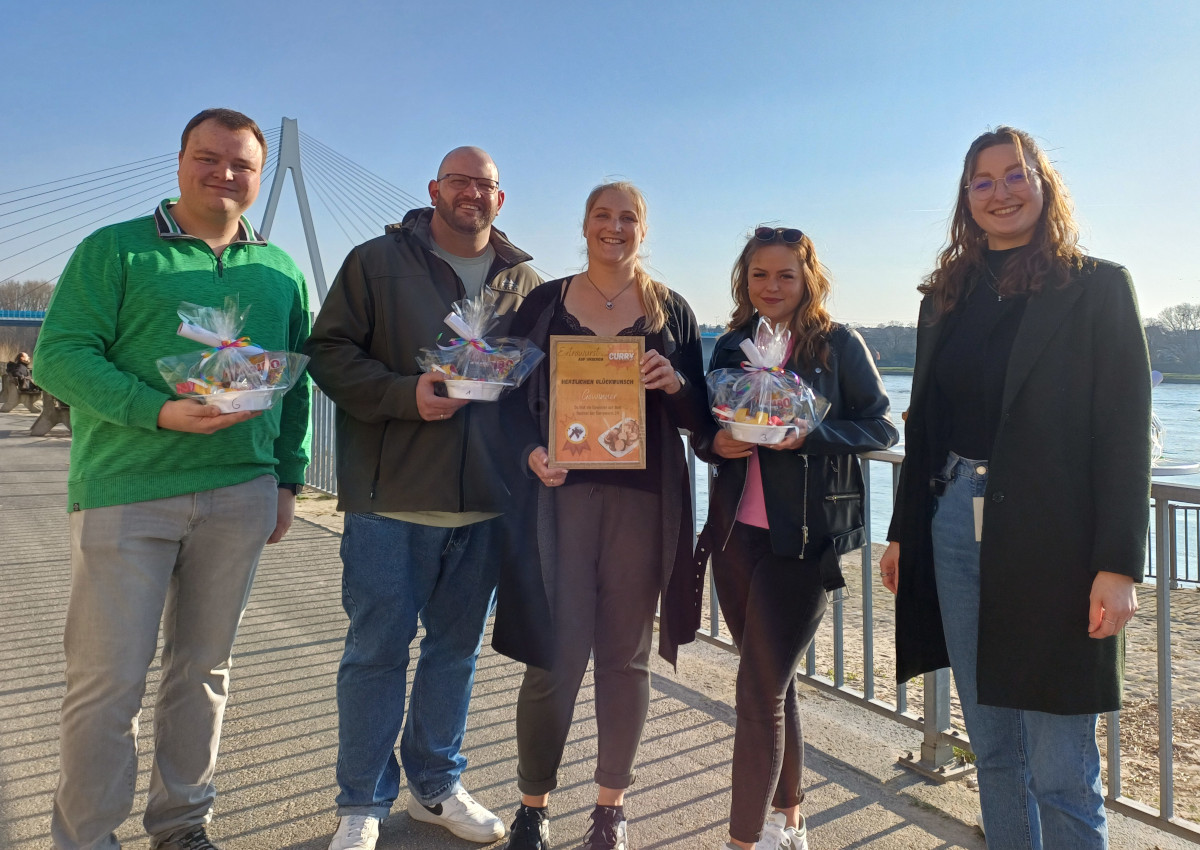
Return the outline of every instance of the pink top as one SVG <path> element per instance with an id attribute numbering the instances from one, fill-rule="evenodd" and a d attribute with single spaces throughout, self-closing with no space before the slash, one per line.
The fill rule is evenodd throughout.
<path id="1" fill-rule="evenodd" d="M 739 522 L 764 529 L 769 527 L 766 511 L 758 452 L 756 448 L 748 458 L 746 481 L 736 518 Z"/>
<path id="2" fill-rule="evenodd" d="M 746 480 L 738 510 L 736 520 L 744 524 L 766 529 L 769 525 L 766 510 L 758 451 L 757 447 L 748 458 Z M 789 341 L 788 351 L 785 360 L 790 357 L 792 350 L 792 345 Z"/>

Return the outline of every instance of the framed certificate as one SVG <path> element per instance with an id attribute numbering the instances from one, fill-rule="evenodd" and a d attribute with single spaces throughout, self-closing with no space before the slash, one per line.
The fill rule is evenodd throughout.
<path id="1" fill-rule="evenodd" d="M 549 466 L 570 469 L 644 469 L 646 465 L 645 389 L 639 372 L 644 349 L 644 338 L 640 336 L 601 337 L 551 334 L 549 346 Z"/>

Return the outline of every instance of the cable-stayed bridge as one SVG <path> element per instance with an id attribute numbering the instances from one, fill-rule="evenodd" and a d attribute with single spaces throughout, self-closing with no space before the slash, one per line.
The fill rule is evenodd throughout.
<path id="1" fill-rule="evenodd" d="M 84 237 L 102 226 L 151 213 L 161 200 L 177 193 L 178 150 L 65 177 L 0 191 L 0 281 L 43 280 L 47 288 L 57 281 L 72 251 Z M 269 152 L 262 176 L 266 205 L 258 229 L 269 238 L 288 175 L 292 177 L 318 300 L 323 300 L 327 288 L 310 203 L 310 194 L 330 221 L 352 245 L 382 234 L 384 224 L 400 221 L 408 210 L 428 203 L 299 129 L 296 120 L 284 118 L 279 127 L 264 132 Z M 0 311 L 0 325 L 39 323 L 40 315 L 9 316 Z"/>

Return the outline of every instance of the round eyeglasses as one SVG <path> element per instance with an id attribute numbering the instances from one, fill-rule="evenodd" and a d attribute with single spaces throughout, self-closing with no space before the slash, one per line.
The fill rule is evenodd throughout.
<path id="1" fill-rule="evenodd" d="M 1038 173 L 1032 169 L 1024 170 L 1019 168 L 1006 174 L 999 181 L 989 177 L 981 177 L 973 179 L 964 186 L 973 197 L 980 198 L 990 197 L 999 183 L 1003 183 L 1008 193 L 1019 193 L 1029 189 L 1031 181 L 1031 176 Z"/>

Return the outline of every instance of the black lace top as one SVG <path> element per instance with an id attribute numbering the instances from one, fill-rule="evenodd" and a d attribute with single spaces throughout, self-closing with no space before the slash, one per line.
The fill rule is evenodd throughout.
<path id="1" fill-rule="evenodd" d="M 662 484 L 657 464 L 649 462 L 661 449 L 656 429 L 648 427 L 646 454 L 648 460 L 646 469 L 589 470 L 585 469 L 572 469 L 567 476 L 564 486 L 584 484 L 609 484 L 630 487 L 649 492 L 660 493 Z M 562 299 L 558 300 L 548 333 L 556 335 L 597 336 L 595 332 L 582 324 L 565 306 L 565 297 L 570 285 L 569 279 L 563 288 Z M 640 316 L 632 325 L 618 332 L 617 336 L 643 336 L 645 340 L 645 349 L 663 351 L 662 332 L 649 333 L 645 328 L 645 316 Z M 646 392 L 646 422 L 653 422 L 658 414 L 657 409 L 662 403 L 661 392 L 651 390 Z"/>

